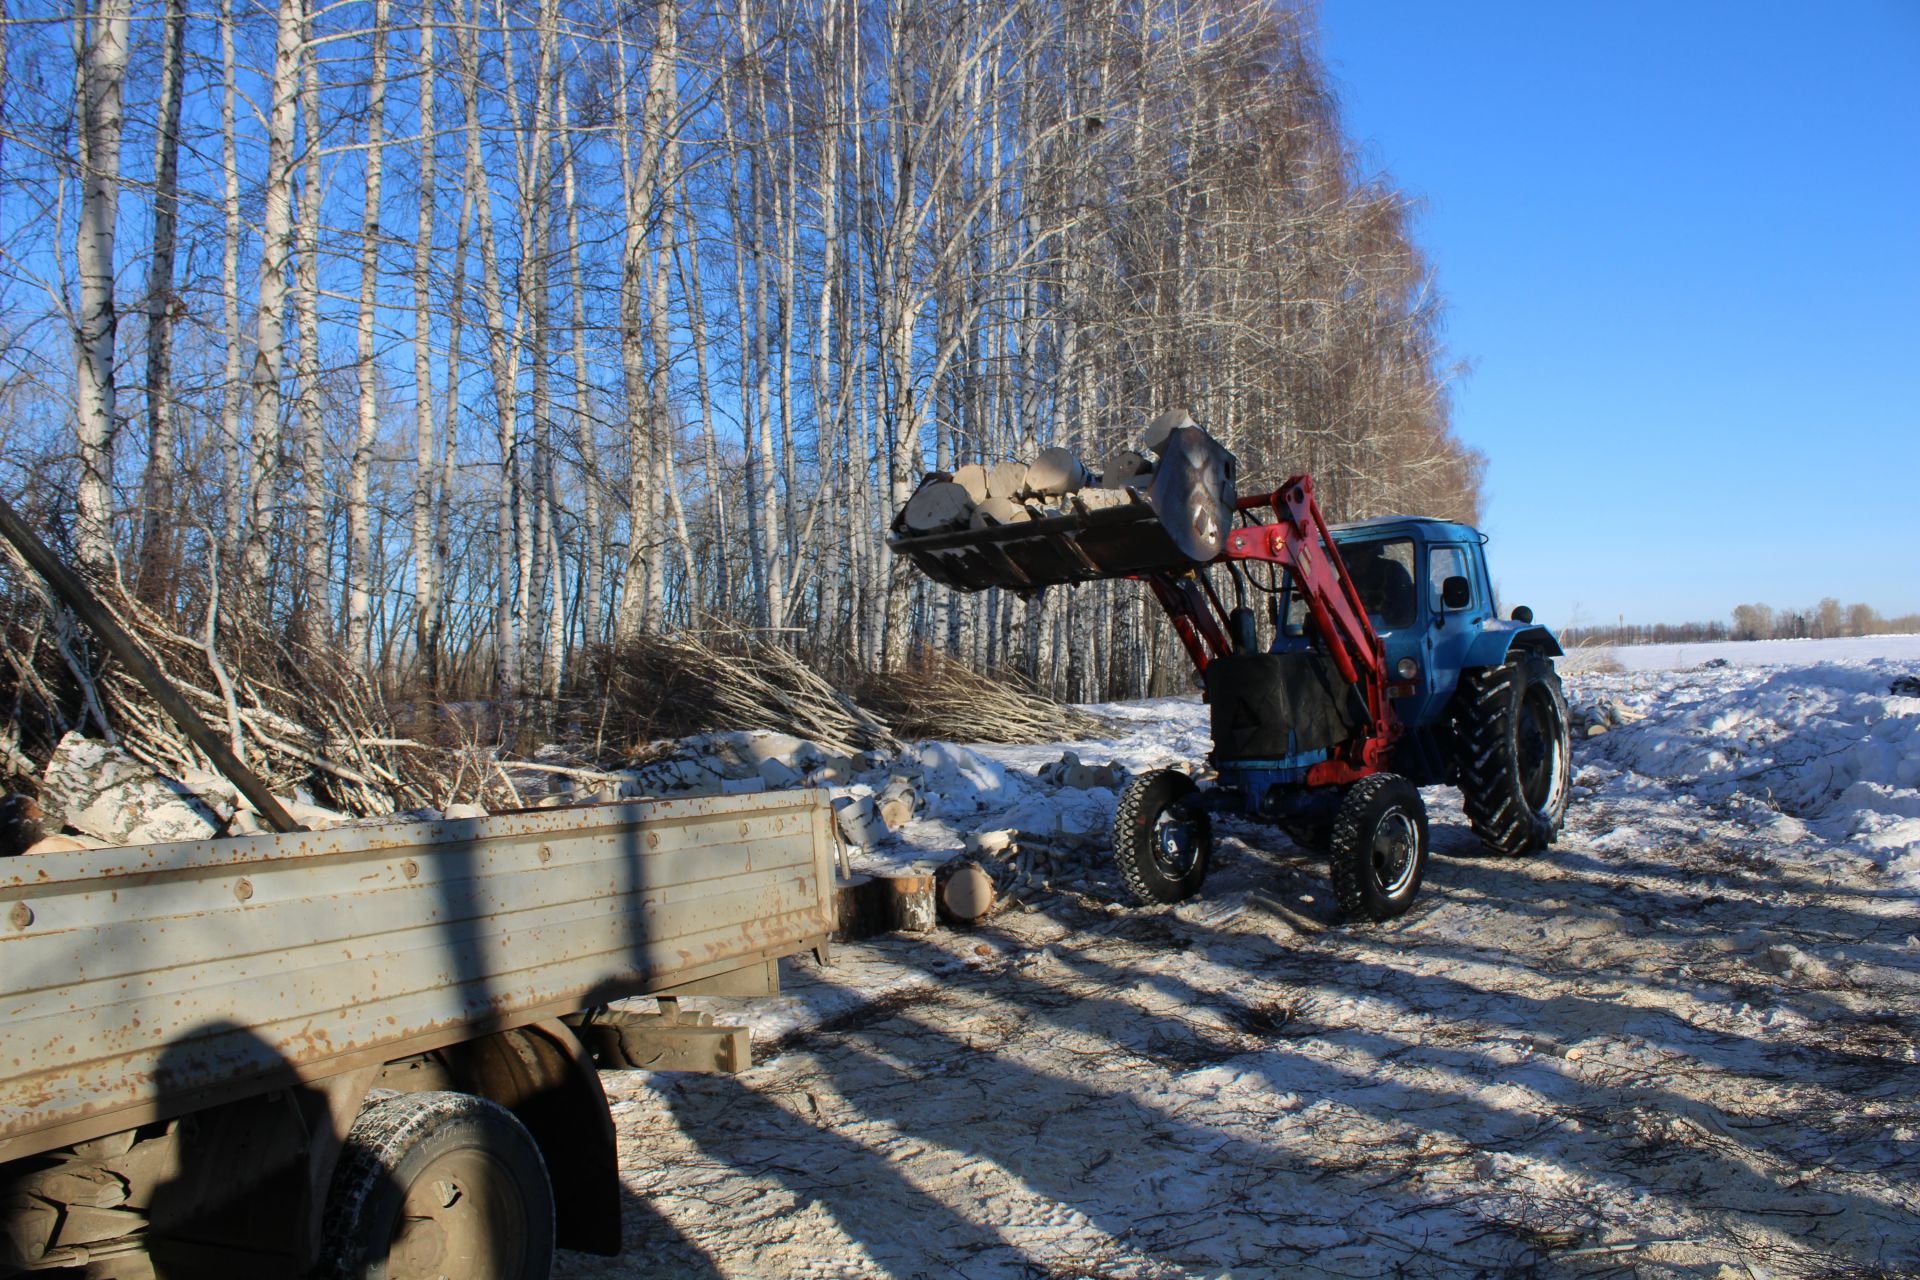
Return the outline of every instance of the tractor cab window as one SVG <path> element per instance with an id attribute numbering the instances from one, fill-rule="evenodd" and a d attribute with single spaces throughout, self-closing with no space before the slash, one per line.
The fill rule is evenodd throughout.
<path id="1" fill-rule="evenodd" d="M 1471 582 L 1465 550 L 1458 546 L 1435 546 L 1430 550 L 1429 585 L 1430 609 L 1437 615 L 1446 611 L 1447 607 L 1443 595 L 1444 583 L 1451 577 L 1464 578 Z"/>
<path id="2" fill-rule="evenodd" d="M 1360 599 L 1377 630 L 1391 630 L 1414 625 L 1417 606 L 1414 545 L 1410 538 L 1371 542 L 1342 542 L 1339 549 Z"/>

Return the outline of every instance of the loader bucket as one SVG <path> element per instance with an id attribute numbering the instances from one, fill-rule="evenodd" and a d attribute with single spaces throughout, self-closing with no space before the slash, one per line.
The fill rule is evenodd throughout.
<path id="1" fill-rule="evenodd" d="M 1212 561 L 1223 551 L 1233 514 L 1235 461 L 1229 452 L 1198 428 L 1179 428 L 1170 435 L 1150 484 L 1122 505 L 1094 509 L 1071 495 L 1054 501 L 1068 509 L 1060 514 L 989 527 L 917 533 L 905 529 L 902 515 L 896 517 L 889 546 L 936 582 L 968 592 L 998 587 L 1025 592 L 1049 586 L 1122 578 L 1163 570 L 1189 568 Z M 947 478 L 935 472 L 922 485 Z"/>

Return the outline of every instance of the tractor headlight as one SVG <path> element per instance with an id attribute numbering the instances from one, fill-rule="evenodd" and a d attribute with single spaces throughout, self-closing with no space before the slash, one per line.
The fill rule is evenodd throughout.
<path id="1" fill-rule="evenodd" d="M 1417 661 L 1411 657 L 1403 657 L 1396 665 L 1395 670 L 1398 677 L 1402 679 L 1409 680 L 1415 677 L 1419 670 Z"/>

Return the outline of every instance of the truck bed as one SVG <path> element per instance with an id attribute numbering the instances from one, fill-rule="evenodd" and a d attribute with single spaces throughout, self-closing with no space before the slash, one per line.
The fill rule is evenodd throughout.
<path id="1" fill-rule="evenodd" d="M 833 816 L 821 791 L 788 792 L 587 806 L 421 824 L 394 824 L 16 858 L 0 862 L 0 1162 L 100 1136 L 264 1088 L 393 1060 L 472 1036 L 721 975 L 823 945 L 833 926 Z"/>

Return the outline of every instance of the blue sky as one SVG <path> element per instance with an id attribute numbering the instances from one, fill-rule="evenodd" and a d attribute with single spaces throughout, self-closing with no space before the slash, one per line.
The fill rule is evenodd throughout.
<path id="1" fill-rule="evenodd" d="M 1912 0 L 1836 3 L 1415 3 L 1410 0 L 1323 0 L 1323 48 L 1349 130 L 1369 160 L 1422 202 L 1419 232 L 1449 302 L 1447 344 L 1473 371 L 1456 389 L 1456 430 L 1490 457 L 1484 526 L 1501 595 L 1554 624 L 1723 618 L 1742 600 L 1798 607 L 1830 594 L 1896 614 L 1920 611 L 1920 4 Z"/>

